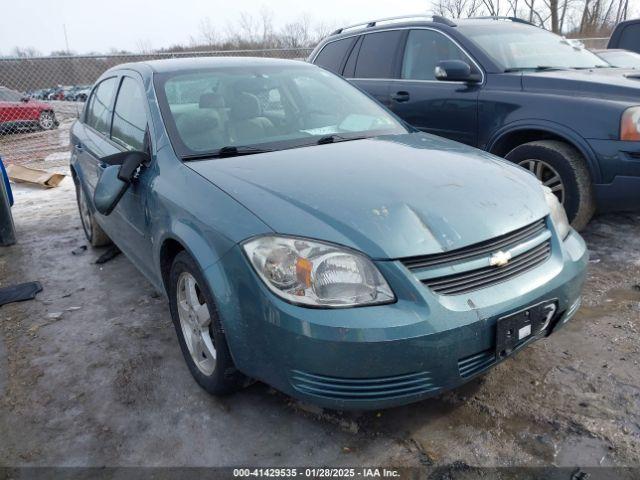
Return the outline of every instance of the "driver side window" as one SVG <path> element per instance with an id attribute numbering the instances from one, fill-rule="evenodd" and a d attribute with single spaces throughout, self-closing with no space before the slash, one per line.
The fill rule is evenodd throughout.
<path id="1" fill-rule="evenodd" d="M 146 99 L 138 83 L 133 79 L 129 77 L 124 77 L 121 84 L 115 104 L 111 137 L 116 142 L 129 150 L 144 151 L 144 143 L 147 126 L 147 119 L 145 105 Z"/>
<path id="2" fill-rule="evenodd" d="M 103 81 L 95 88 L 88 105 L 85 119 L 86 123 L 97 131 L 108 136 L 111 124 L 111 108 L 117 77 L 112 77 Z"/>
<path id="3" fill-rule="evenodd" d="M 435 80 L 435 67 L 440 61 L 449 60 L 463 60 L 471 66 L 472 72 L 477 70 L 468 57 L 457 45 L 444 35 L 438 32 L 431 30 L 411 30 L 408 36 L 404 55 L 402 71 L 402 78 L 412 80 Z"/>

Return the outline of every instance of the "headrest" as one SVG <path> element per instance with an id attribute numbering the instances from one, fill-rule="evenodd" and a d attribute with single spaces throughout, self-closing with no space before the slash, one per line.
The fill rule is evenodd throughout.
<path id="1" fill-rule="evenodd" d="M 194 110 L 189 112 L 186 112 L 177 118 L 176 125 L 182 137 L 186 137 L 192 134 L 197 134 L 206 132 L 219 128 L 219 123 L 215 113 L 207 110 Z"/>
<path id="2" fill-rule="evenodd" d="M 259 100 L 255 95 L 248 93 L 241 93 L 234 98 L 231 110 L 231 118 L 234 120 L 243 120 L 258 117 L 261 115 L 261 106 Z"/>
<path id="3" fill-rule="evenodd" d="M 241 78 L 235 81 L 233 85 L 233 88 L 236 93 L 245 92 L 254 94 L 266 91 L 268 88 L 268 81 L 266 78 L 258 77 L 244 77 L 246 78 Z"/>
<path id="4" fill-rule="evenodd" d="M 200 96 L 199 103 L 199 109 L 217 109 L 225 107 L 225 102 L 223 96 L 219 94 L 211 93 L 205 93 Z"/>

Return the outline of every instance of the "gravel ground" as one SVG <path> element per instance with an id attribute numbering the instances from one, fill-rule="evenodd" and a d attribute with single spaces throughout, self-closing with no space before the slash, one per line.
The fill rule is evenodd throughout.
<path id="1" fill-rule="evenodd" d="M 14 211 L 19 244 L 0 250 L 0 286 L 39 279 L 45 288 L 36 300 L 0 307 L 0 465 L 130 466 L 313 465 L 429 465 L 516 466 L 523 465 L 640 466 L 640 221 L 638 215 L 612 215 L 595 218 L 584 233 L 592 255 L 582 310 L 562 331 L 530 347 L 461 389 L 412 405 L 379 412 L 343 413 L 303 405 L 259 383 L 231 397 L 219 399 L 209 396 L 193 382 L 182 358 L 164 297 L 159 296 L 123 255 L 102 266 L 93 263 L 103 251 L 89 249 L 77 256 L 71 252 L 85 244 L 75 204 L 73 184 L 69 177 L 58 188 L 47 190 L 22 185 L 13 186 L 17 202 Z M 29 165 L 60 171 L 66 155 L 58 153 Z"/>

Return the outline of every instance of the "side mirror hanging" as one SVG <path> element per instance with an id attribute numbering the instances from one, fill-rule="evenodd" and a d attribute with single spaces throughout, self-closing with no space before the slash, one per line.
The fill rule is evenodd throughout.
<path id="1" fill-rule="evenodd" d="M 142 165 L 149 162 L 149 156 L 146 152 L 132 151 L 118 153 L 102 158 L 101 162 L 108 165 L 104 170 L 98 180 L 94 193 L 94 204 L 97 211 L 103 215 L 108 215 L 113 211 L 117 204 L 129 187 L 135 176 L 137 169 Z"/>

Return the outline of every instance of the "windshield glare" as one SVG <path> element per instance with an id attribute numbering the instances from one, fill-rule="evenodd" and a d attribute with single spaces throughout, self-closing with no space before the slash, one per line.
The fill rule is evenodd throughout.
<path id="1" fill-rule="evenodd" d="M 345 81 L 317 67 L 303 65 L 287 67 L 223 68 L 195 73 L 181 73 L 158 77 L 156 87 L 167 126 L 177 152 L 183 157 L 217 152 L 223 147 L 258 147 L 269 150 L 276 150 L 314 144 L 322 137 L 335 134 L 341 140 L 387 134 L 407 133 L 406 128 L 368 97 Z"/>
<path id="2" fill-rule="evenodd" d="M 483 26 L 470 26 L 460 27 L 462 31 L 468 36 L 496 62 L 506 70 L 527 69 L 534 69 L 543 67 L 558 68 L 590 68 L 609 67 L 610 65 L 591 52 L 562 37 L 540 28 L 518 25 L 511 25 L 500 30 Z"/>

